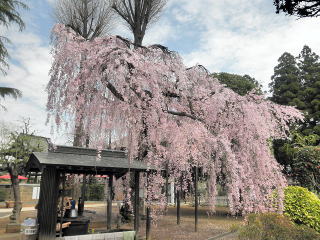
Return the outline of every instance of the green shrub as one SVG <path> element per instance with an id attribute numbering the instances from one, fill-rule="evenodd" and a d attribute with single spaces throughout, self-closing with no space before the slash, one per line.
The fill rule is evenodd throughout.
<path id="1" fill-rule="evenodd" d="M 295 239 L 293 240 L 316 240 L 320 239 L 320 234 L 317 232 L 315 230 L 303 225 L 296 225 L 296 230 Z"/>
<path id="2" fill-rule="evenodd" d="M 296 186 L 290 186 L 285 189 L 285 193 L 284 206 L 285 214 L 293 221 L 298 224 L 303 224 L 312 228 L 319 232 L 320 232 L 320 199 L 313 193 L 302 187 Z"/>
<path id="3" fill-rule="evenodd" d="M 267 213 L 263 214 L 251 214 L 247 216 L 247 224 L 239 230 L 238 238 L 241 240 L 320 240 L 320 235 L 316 231 L 305 226 L 300 226 L 296 225 L 287 217 L 283 215 L 275 213 Z"/>

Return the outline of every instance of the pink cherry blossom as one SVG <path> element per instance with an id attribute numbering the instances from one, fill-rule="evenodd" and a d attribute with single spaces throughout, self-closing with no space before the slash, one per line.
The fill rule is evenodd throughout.
<path id="1" fill-rule="evenodd" d="M 194 166 L 200 167 L 204 175 L 208 177 L 209 194 L 210 202 L 214 205 L 217 183 L 224 185 L 227 189 L 230 208 L 233 213 L 244 213 L 282 209 L 283 189 L 287 183 L 272 153 L 270 141 L 275 138 L 286 138 L 291 123 L 302 120 L 301 112 L 292 107 L 278 105 L 252 93 L 245 96 L 240 96 L 211 77 L 209 72 L 201 65 L 186 69 L 179 55 L 161 46 L 136 47 L 130 42 L 119 37 L 105 37 L 87 41 L 67 27 L 59 24 L 54 27 L 53 32 L 54 37 L 52 54 L 54 59 L 50 73 L 51 78 L 47 88 L 49 96 L 47 106 L 50 121 L 54 121 L 58 126 L 71 121 L 84 126 L 85 136 L 90 136 L 90 146 L 100 149 L 111 130 L 115 136 L 128 138 L 128 155 L 130 160 L 137 159 L 159 169 L 165 169 L 167 165 L 172 180 L 179 184 L 182 176 L 183 190 L 188 191 L 187 187 L 192 181 L 192 170 Z M 160 190 L 165 181 L 158 174 L 150 176 L 148 183 L 148 200 L 165 199 Z M 277 200 L 270 197 L 277 191 Z M 278 204 L 274 206 L 276 200 Z"/>

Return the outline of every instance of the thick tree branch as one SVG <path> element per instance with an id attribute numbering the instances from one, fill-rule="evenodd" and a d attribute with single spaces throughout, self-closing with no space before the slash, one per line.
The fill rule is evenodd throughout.
<path id="1" fill-rule="evenodd" d="M 181 112 L 169 110 L 165 110 L 164 112 L 166 112 L 172 115 L 184 117 L 187 117 L 193 120 L 198 120 L 196 121 L 205 122 L 202 119 L 195 116 L 187 113 L 185 112 Z"/>
<path id="2" fill-rule="evenodd" d="M 107 84 L 106 86 L 116 98 L 120 100 L 120 101 L 124 101 L 124 99 L 121 93 L 119 93 L 115 87 L 107 80 L 106 79 Z"/>

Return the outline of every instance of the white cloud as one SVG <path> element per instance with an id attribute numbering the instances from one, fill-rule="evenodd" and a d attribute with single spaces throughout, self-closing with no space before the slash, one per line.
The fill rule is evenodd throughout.
<path id="1" fill-rule="evenodd" d="M 48 137 L 52 137 L 54 141 L 59 141 L 59 135 L 51 136 L 50 131 L 50 126 L 45 126 L 46 118 L 46 108 L 47 96 L 45 89 L 47 83 L 49 79 L 48 73 L 51 65 L 51 59 L 48 46 L 43 46 L 40 38 L 37 36 L 30 33 L 26 33 L 8 32 L 7 34 L 13 42 L 14 49 L 10 49 L 11 61 L 7 76 L 2 76 L 0 82 L 0 86 L 14 87 L 22 91 L 24 97 L 16 100 L 8 98 L 4 100 L 0 100 L 3 105 L 7 108 L 7 111 L 0 110 L 0 120 L 18 125 L 22 118 L 31 118 L 32 127 L 36 132 L 36 134 L 42 135 Z"/>
<path id="2" fill-rule="evenodd" d="M 180 52 L 188 66 L 198 63 L 203 65 L 212 71 L 225 71 L 242 74 L 249 74 L 261 81 L 266 89 L 278 59 L 283 52 L 287 51 L 297 55 L 305 43 L 320 55 L 320 36 L 319 19 L 303 19 L 297 20 L 293 17 L 286 17 L 282 15 L 276 15 L 272 1 L 256 0 L 170 0 L 159 22 L 155 23 L 147 32 L 144 42 L 145 45 L 157 43 L 177 47 L 184 44 L 184 52 Z M 8 98 L 5 102 L 9 112 L 0 111 L 0 120 L 16 122 L 21 117 L 31 117 L 33 123 L 39 134 L 50 136 L 50 126 L 45 126 L 46 114 L 45 106 L 47 101 L 47 96 L 45 92 L 45 87 L 49 79 L 48 73 L 51 63 L 49 48 L 43 41 L 43 36 L 33 34 L 27 31 L 20 33 L 13 31 L 6 32 L 14 45 L 10 52 L 12 59 L 11 66 L 7 76 L 0 78 L 0 86 L 8 86 L 15 87 L 23 91 L 23 98 L 16 101 Z M 34 9 L 30 10 L 29 26 L 40 29 L 41 24 L 31 17 L 40 14 L 43 9 Z M 132 35 L 124 27 L 120 26 L 113 32 L 127 37 Z M 62 142 L 66 138 L 62 133 L 54 137 L 54 141 Z M 56 0 L 47 0 L 52 3 Z M 50 18 L 50 15 L 41 17 Z"/>
<path id="3" fill-rule="evenodd" d="M 57 1 L 55 0 L 48 0 L 47 1 L 49 4 L 53 4 Z"/>
<path id="4" fill-rule="evenodd" d="M 167 44 L 169 40 L 173 40 L 174 38 L 174 31 L 173 27 L 168 20 L 169 19 L 163 18 L 148 29 L 147 29 L 143 44 L 146 45 L 158 44 L 165 45 Z"/>
<path id="5" fill-rule="evenodd" d="M 320 53 L 320 36 L 319 19 L 303 19 L 297 20 L 293 17 L 288 17 L 275 14 L 275 9 L 272 5 L 272 1 L 267 2 L 260 0 L 251 1 L 245 0 L 199 0 L 195 1 L 181 0 L 174 0 L 171 7 L 175 7 L 179 6 L 178 10 L 174 10 L 175 18 L 183 24 L 189 24 L 192 22 L 204 28 L 199 35 L 200 47 L 197 49 L 190 49 L 190 53 L 182 53 L 187 65 L 202 64 L 212 71 L 227 71 L 242 74 L 249 74 L 261 81 L 266 89 L 271 77 L 273 73 L 273 69 L 282 53 L 286 51 L 296 54 L 302 49 L 303 45 L 307 44 L 316 52 Z"/>

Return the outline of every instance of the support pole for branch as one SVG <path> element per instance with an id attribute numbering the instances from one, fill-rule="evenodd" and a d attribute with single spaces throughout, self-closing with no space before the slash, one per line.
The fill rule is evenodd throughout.
<path id="1" fill-rule="evenodd" d="M 176 199 L 177 197 L 177 225 L 180 225 L 180 197 L 181 193 L 180 195 L 180 190 L 177 190 Z"/>
<path id="2" fill-rule="evenodd" d="M 146 210 L 146 240 L 150 240 L 151 238 L 150 239 L 151 231 L 151 211 L 150 200 Z M 149 173 L 147 173 L 147 190 L 149 186 Z M 147 196 L 147 201 L 148 199 L 148 195 Z M 148 190 L 147 193 L 148 194 Z"/>
<path id="3" fill-rule="evenodd" d="M 182 192 L 182 175 L 180 178 L 180 190 L 178 186 L 177 187 L 176 202 L 177 200 L 177 225 L 180 225 L 181 212 L 180 205 L 181 198 Z"/>
<path id="4" fill-rule="evenodd" d="M 107 205 L 107 230 L 111 230 L 112 214 L 112 195 L 113 183 L 113 175 L 109 175 L 108 184 L 108 188 Z"/>
<path id="5" fill-rule="evenodd" d="M 166 166 L 165 179 L 166 177 L 165 181 L 166 180 L 165 184 L 165 188 L 166 192 L 165 191 L 166 201 L 166 208 L 167 208 L 169 200 L 169 176 L 168 169 L 169 171 L 168 164 L 167 162 Z"/>
<path id="6" fill-rule="evenodd" d="M 194 178 L 195 176 L 194 183 L 194 188 L 195 200 L 194 198 L 195 202 L 195 232 L 199 231 L 198 230 L 198 167 L 195 167 L 194 170 Z"/>
<path id="7" fill-rule="evenodd" d="M 135 191 L 134 200 L 134 230 L 136 231 L 136 235 L 138 234 L 139 228 L 139 222 L 140 218 L 139 209 L 139 180 L 140 176 L 139 171 L 135 171 L 134 176 L 134 182 L 135 186 L 134 187 Z"/>
<path id="8" fill-rule="evenodd" d="M 150 240 L 151 238 L 150 239 L 151 231 L 151 216 L 150 218 L 151 210 L 149 205 L 147 208 L 147 213 L 146 211 L 147 216 L 146 223 L 146 240 Z"/>

